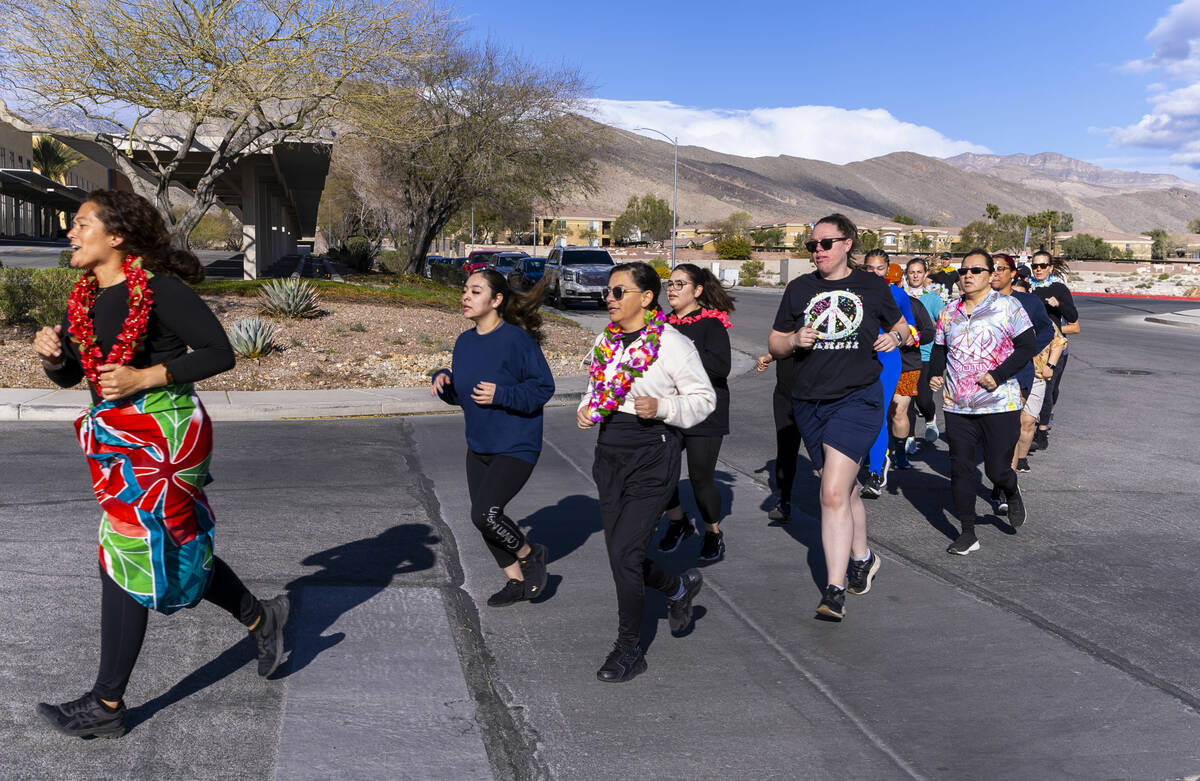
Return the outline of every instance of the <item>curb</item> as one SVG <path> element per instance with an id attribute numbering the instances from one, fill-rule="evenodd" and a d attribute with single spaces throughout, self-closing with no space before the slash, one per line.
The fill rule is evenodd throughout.
<path id="1" fill-rule="evenodd" d="M 1073 296 L 1078 297 L 1124 298 L 1131 299 L 1176 301 L 1200 301 L 1200 298 L 1194 297 L 1153 295 L 1124 294 L 1097 292 L 1081 292 L 1071 291 Z"/>
<path id="2" fill-rule="evenodd" d="M 199 395 L 211 420 L 218 422 L 233 422 L 363 417 L 384 417 L 443 414 L 461 414 L 461 409 L 429 396 L 427 387 L 391 389 L 348 389 L 323 391 L 200 391 Z M 0 421 L 49 422 L 74 421 L 90 404 L 90 393 L 80 390 L 21 389 L 0 389 Z M 580 389 L 556 392 L 545 407 L 577 406 L 586 386 L 586 378 L 564 377 L 557 380 L 567 387 Z"/>
<path id="3" fill-rule="evenodd" d="M 1154 316 L 1148 316 L 1144 318 L 1144 322 L 1187 328 L 1200 328 L 1200 322 L 1190 322 L 1175 320 L 1171 320 Z"/>

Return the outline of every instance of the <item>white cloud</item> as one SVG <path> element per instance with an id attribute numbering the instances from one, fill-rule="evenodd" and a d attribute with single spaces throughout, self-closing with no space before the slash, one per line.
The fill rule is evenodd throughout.
<path id="1" fill-rule="evenodd" d="M 1146 39 L 1155 46 L 1153 56 L 1128 62 L 1125 68 L 1137 72 L 1162 71 L 1176 83 L 1185 82 L 1184 86 L 1171 87 L 1165 83 L 1149 84 L 1151 111 L 1129 126 L 1105 129 L 1114 145 L 1156 148 L 1170 152 L 1170 163 L 1200 168 L 1200 0 L 1185 0 L 1172 7 L 1154 26 Z"/>
<path id="2" fill-rule="evenodd" d="M 678 140 L 681 145 L 695 145 L 724 153 L 750 157 L 788 155 L 842 164 L 900 151 L 908 151 L 935 157 L 946 157 L 966 152 L 989 153 L 987 148 L 973 143 L 949 139 L 931 128 L 900 121 L 884 109 L 863 109 L 851 110 L 826 106 L 803 106 L 734 110 L 685 107 L 666 101 L 623 101 L 598 99 L 591 101 L 595 120 L 621 128 L 653 127 Z M 638 131 L 646 136 L 657 138 L 656 134 Z"/>

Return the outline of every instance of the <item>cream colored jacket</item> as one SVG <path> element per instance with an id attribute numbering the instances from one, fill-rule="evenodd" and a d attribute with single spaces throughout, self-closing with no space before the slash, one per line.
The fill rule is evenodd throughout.
<path id="1" fill-rule="evenodd" d="M 656 418 L 669 425 L 679 428 L 688 428 L 701 422 L 715 410 L 716 395 L 693 342 L 667 323 L 661 336 L 659 355 L 642 376 L 635 379 L 618 411 L 636 415 L 633 398 L 641 396 L 654 397 L 658 403 Z M 594 382 L 589 379 L 588 387 L 577 409 L 584 409 L 594 394 Z M 617 364 L 623 361 L 627 349 L 622 344 L 616 355 Z M 604 336 L 602 332 L 594 342 L 597 346 Z M 640 339 L 632 344 L 641 344 Z"/>

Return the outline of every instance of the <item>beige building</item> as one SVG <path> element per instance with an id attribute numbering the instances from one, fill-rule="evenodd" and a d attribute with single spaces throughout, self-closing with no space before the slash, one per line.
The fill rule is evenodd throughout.
<path id="1" fill-rule="evenodd" d="M 566 216 L 548 216 L 538 215 L 537 220 L 537 242 L 544 247 L 556 244 L 561 240 L 570 245 L 589 245 L 594 240 L 601 246 L 607 247 L 613 245 L 612 225 L 616 217 L 612 215 Z"/>
<path id="2" fill-rule="evenodd" d="M 950 251 L 952 245 L 958 238 L 956 230 L 937 226 L 909 225 L 890 222 L 878 223 L 866 222 L 858 226 L 860 235 L 869 230 L 879 237 L 879 247 L 890 253 L 937 253 Z"/>
<path id="3" fill-rule="evenodd" d="M 33 145 L 35 134 L 21 130 L 0 121 L 0 236 L 26 238 L 35 240 L 56 238 L 64 233 L 69 217 L 84 200 L 88 191 L 95 188 L 112 186 L 109 169 L 93 160 L 86 158 L 67 171 L 66 182 L 57 182 L 33 170 Z"/>

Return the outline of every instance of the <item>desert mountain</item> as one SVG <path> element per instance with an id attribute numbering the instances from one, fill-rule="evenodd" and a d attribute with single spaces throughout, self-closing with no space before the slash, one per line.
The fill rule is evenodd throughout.
<path id="1" fill-rule="evenodd" d="M 1175 232 L 1185 232 L 1187 221 L 1200 215 L 1200 186 L 1172 177 L 1107 170 L 1059 155 L 1026 156 L 1024 169 L 1019 156 L 1002 157 L 961 155 L 949 161 L 903 152 L 842 165 L 788 156 L 750 158 L 715 152 L 701 147 L 679 147 L 679 224 L 713 222 L 736 210 L 746 210 L 758 224 L 814 219 L 839 210 L 860 221 L 881 221 L 899 213 L 913 216 L 919 223 L 958 226 L 982 218 L 985 203 L 995 203 L 1004 212 L 1026 214 L 1051 209 L 1074 212 L 1076 230 L 1103 230 L 1135 233 L 1159 227 Z M 673 147 L 669 143 L 606 126 L 602 131 L 604 141 L 597 156 L 599 192 L 574 204 L 571 210 L 617 215 L 630 196 L 649 192 L 671 200 Z"/>

